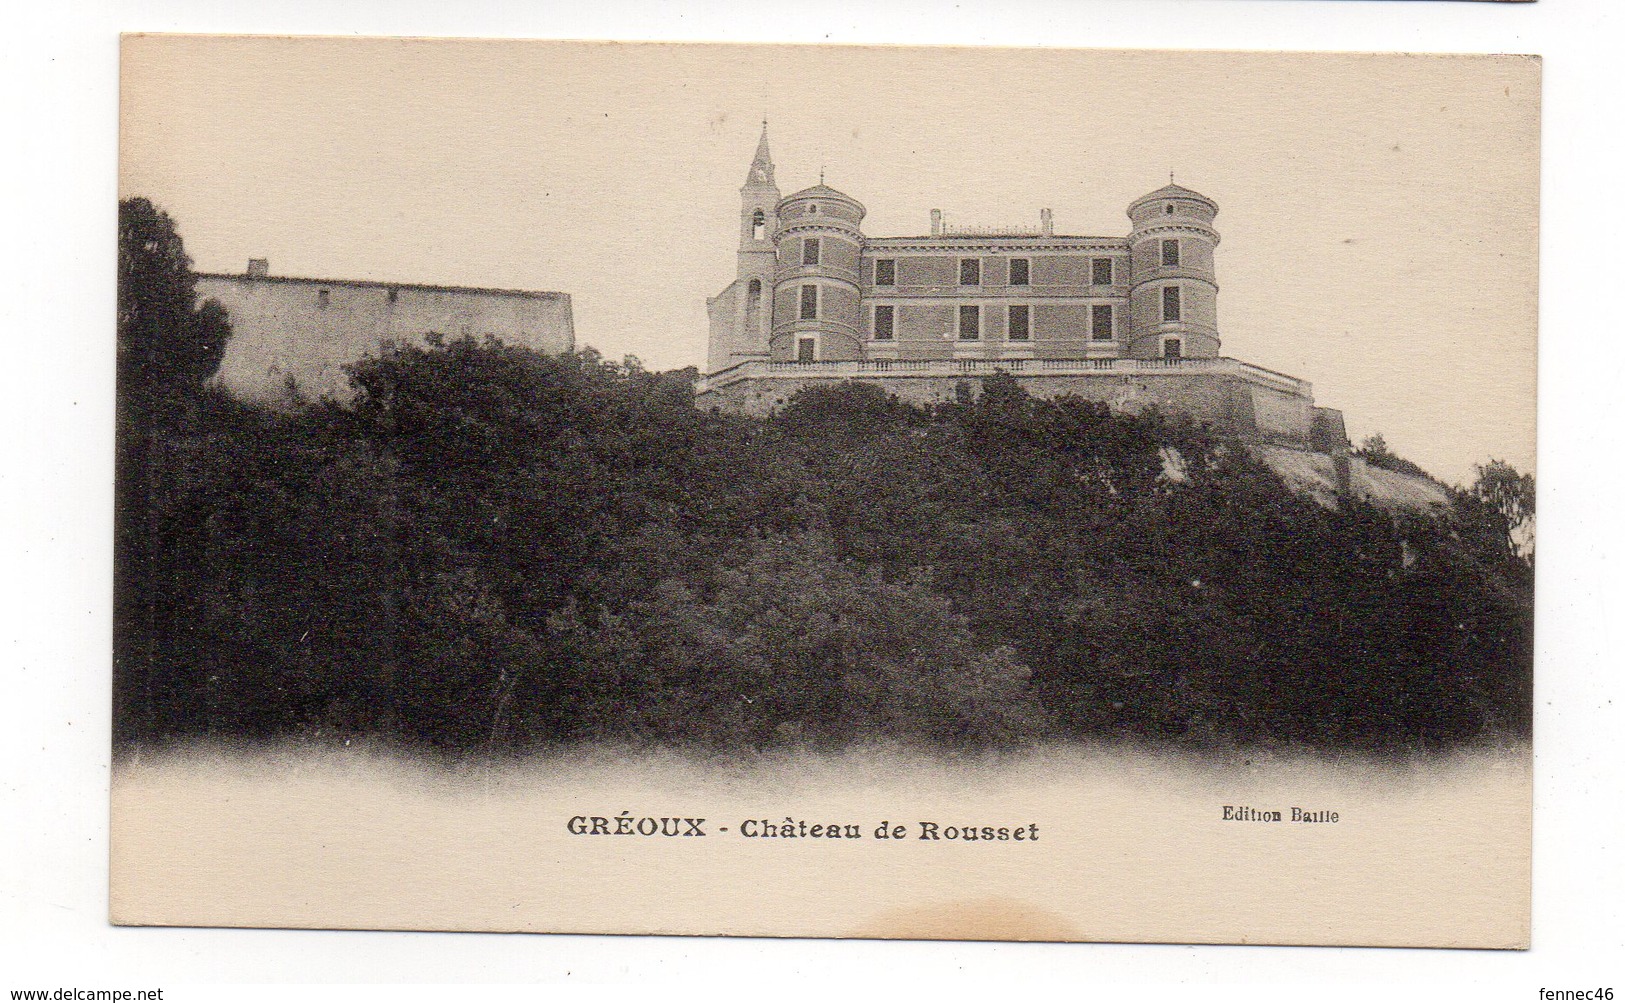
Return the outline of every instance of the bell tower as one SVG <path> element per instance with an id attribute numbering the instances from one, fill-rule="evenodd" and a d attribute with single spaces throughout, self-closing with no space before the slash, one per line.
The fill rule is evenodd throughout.
<path id="1" fill-rule="evenodd" d="M 778 228 L 777 210 L 780 199 L 764 119 L 759 143 L 740 192 L 741 202 L 737 273 L 735 281 L 724 293 L 708 301 L 711 328 L 707 372 L 716 372 L 750 358 L 767 358 L 771 324 L 771 297 L 777 258 L 775 239 Z"/>
<path id="2" fill-rule="evenodd" d="M 780 201 L 780 193 L 774 179 L 774 168 L 768 144 L 767 124 L 764 119 L 760 139 L 744 185 L 741 189 L 741 209 L 738 278 L 747 284 L 754 279 L 762 283 L 758 291 L 762 296 L 771 285 L 776 263 L 775 237 L 778 229 L 777 207 Z M 753 326 L 751 331 L 766 335 L 768 329 L 765 323 L 758 328 Z"/>

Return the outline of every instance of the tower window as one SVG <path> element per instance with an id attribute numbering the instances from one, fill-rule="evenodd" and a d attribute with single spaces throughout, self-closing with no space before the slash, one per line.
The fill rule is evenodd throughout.
<path id="1" fill-rule="evenodd" d="M 817 319 L 818 299 L 818 287 L 814 285 L 802 285 L 800 296 L 800 319 L 808 320 Z"/>
<path id="2" fill-rule="evenodd" d="M 1161 243 L 1161 264 L 1166 267 L 1178 267 L 1181 263 L 1179 239 L 1163 239 Z"/>
<path id="3" fill-rule="evenodd" d="M 877 341 L 889 341 L 894 340 L 894 307 L 890 305 L 878 305 L 874 307 L 873 330 L 873 338 Z"/>
<path id="4" fill-rule="evenodd" d="M 1181 319 L 1181 298 L 1179 286 L 1165 286 L 1162 291 L 1162 312 L 1164 321 L 1177 321 Z"/>
<path id="5" fill-rule="evenodd" d="M 1178 338 L 1169 338 L 1164 341 L 1162 346 L 1163 350 L 1162 357 L 1165 359 L 1176 360 L 1182 358 L 1182 339 Z"/>
<path id="6" fill-rule="evenodd" d="M 1025 286 L 1029 284 L 1030 260 L 1026 258 L 1011 258 L 1010 263 L 1010 271 L 1009 284 L 1013 286 Z"/>
<path id="7" fill-rule="evenodd" d="M 1030 307 L 1026 305 L 1011 305 L 1008 309 L 1008 330 L 1007 337 L 1009 341 L 1030 341 Z"/>
<path id="8" fill-rule="evenodd" d="M 1108 341 L 1113 339 L 1113 306 L 1109 305 L 1094 305 L 1091 310 L 1091 336 L 1093 340 Z"/>
<path id="9" fill-rule="evenodd" d="M 874 286 L 895 286 L 896 264 L 895 259 L 877 259 L 874 264 Z"/>
<path id="10" fill-rule="evenodd" d="M 1175 204 L 1170 203 L 1165 205 L 1165 214 L 1170 216 L 1175 214 Z"/>
<path id="11" fill-rule="evenodd" d="M 399 288 L 392 287 L 387 290 L 387 301 L 390 303 L 397 303 L 399 296 Z"/>
<path id="12" fill-rule="evenodd" d="M 819 211 L 819 207 L 817 203 L 810 203 L 808 209 L 808 214 L 817 214 Z"/>
<path id="13" fill-rule="evenodd" d="M 960 260 L 959 275 L 959 285 L 964 286 L 979 286 L 981 282 L 980 260 L 976 258 L 964 258 Z"/>
<path id="14" fill-rule="evenodd" d="M 816 340 L 812 338 L 800 338 L 797 342 L 797 362 L 804 363 L 810 363 L 815 361 L 816 349 Z"/>
<path id="15" fill-rule="evenodd" d="M 763 240 L 766 236 L 766 224 L 764 211 L 759 208 L 754 211 L 752 218 L 752 236 L 754 240 Z"/>
<path id="16" fill-rule="evenodd" d="M 820 264 L 821 251 L 819 238 L 804 238 L 802 244 L 803 256 L 803 265 L 816 265 Z"/>
<path id="17" fill-rule="evenodd" d="M 963 305 L 959 307 L 958 318 L 959 322 L 958 331 L 958 339 L 963 340 L 980 340 L 980 306 L 972 305 Z"/>
<path id="18" fill-rule="evenodd" d="M 1092 262 L 1092 282 L 1096 285 L 1113 285 L 1113 262 L 1111 258 L 1094 258 Z"/>
<path id="19" fill-rule="evenodd" d="M 324 309 L 328 307 L 330 303 L 330 290 L 326 289 L 319 289 L 317 295 L 317 307 Z"/>

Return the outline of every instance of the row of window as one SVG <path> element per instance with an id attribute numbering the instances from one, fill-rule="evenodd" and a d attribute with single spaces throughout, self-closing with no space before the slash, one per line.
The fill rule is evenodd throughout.
<path id="1" fill-rule="evenodd" d="M 1026 305 L 1012 305 L 1008 308 L 1010 340 L 1026 340 L 1030 335 L 1030 307 Z M 972 340 L 979 338 L 981 305 L 960 305 L 959 309 L 959 335 L 961 339 Z M 1112 336 L 1112 305 L 1094 305 L 1091 309 L 1091 336 L 1098 340 L 1109 340 Z M 894 329 L 895 306 L 878 304 L 874 309 L 874 340 L 892 340 Z M 1180 287 L 1168 286 L 1162 289 L 1162 320 L 1179 321 L 1182 317 L 1182 300 Z M 816 284 L 801 285 L 799 311 L 799 318 L 803 320 L 818 319 L 819 288 Z"/>
<path id="2" fill-rule="evenodd" d="M 959 286 L 982 286 L 981 258 L 960 258 L 959 263 Z M 890 287 L 896 285 L 896 259 L 875 259 L 873 274 L 873 285 L 877 287 Z M 1010 258 L 1008 286 L 1030 286 L 1031 267 L 1029 258 Z M 1114 285 L 1114 263 L 1112 258 L 1093 258 L 1091 264 L 1093 285 Z M 816 263 L 816 261 L 804 261 L 804 263 Z"/>
<path id="3" fill-rule="evenodd" d="M 981 258 L 968 257 L 959 259 L 959 286 L 978 286 L 982 284 Z M 1091 263 L 1091 280 L 1094 285 L 1111 285 L 1115 283 L 1113 258 L 1092 258 Z M 876 259 L 874 263 L 873 284 L 878 287 L 896 286 L 896 259 Z M 1008 285 L 1025 286 L 1030 284 L 1030 258 L 1010 258 Z M 1181 263 L 1180 241 L 1176 238 L 1161 240 L 1161 265 L 1168 267 L 1178 267 Z M 818 240 L 810 238 L 803 243 L 803 264 L 819 264 Z"/>
<path id="4" fill-rule="evenodd" d="M 982 284 L 981 258 L 960 258 L 959 263 L 959 286 L 978 286 Z M 896 286 L 896 259 L 876 259 L 874 263 L 873 284 L 879 287 Z M 1114 263 L 1112 258 L 1093 258 L 1091 264 L 1093 285 L 1110 285 L 1114 283 Z M 1030 258 L 1011 258 L 1009 264 L 1009 286 L 1025 286 L 1030 284 Z M 1181 264 L 1180 242 L 1176 238 L 1161 240 L 1161 264 L 1166 267 L 1177 267 Z M 804 238 L 802 242 L 802 265 L 817 265 L 821 264 L 821 240 L 817 238 Z"/>
<path id="5" fill-rule="evenodd" d="M 316 302 L 319 309 L 324 309 L 330 306 L 331 302 L 331 290 L 325 289 L 318 289 Z M 386 291 L 386 298 L 389 303 L 393 303 L 398 302 L 399 290 L 395 288 L 388 288 Z"/>
<path id="6" fill-rule="evenodd" d="M 981 258 L 961 258 L 959 262 L 959 285 L 964 286 L 978 286 L 982 284 Z M 894 286 L 896 282 L 896 259 L 876 259 L 874 263 L 873 285 L 878 286 Z M 1094 258 L 1091 262 L 1093 285 L 1110 285 L 1114 283 L 1114 264 L 1112 258 Z M 1025 286 L 1030 284 L 1030 258 L 1011 258 L 1009 264 L 1009 286 Z M 1181 263 L 1180 241 L 1176 238 L 1161 240 L 1161 264 L 1165 267 L 1178 267 Z M 821 238 L 804 238 L 802 242 L 802 265 L 821 265 Z"/>
<path id="7" fill-rule="evenodd" d="M 803 363 L 812 363 L 816 361 L 817 353 L 817 339 L 809 337 L 798 338 L 797 345 L 796 361 Z M 1182 339 L 1177 337 L 1163 339 L 1161 347 L 1161 355 L 1163 359 L 1177 360 L 1183 357 Z"/>
<path id="8" fill-rule="evenodd" d="M 897 258 L 875 258 L 874 263 L 874 285 L 879 286 L 895 286 L 897 282 Z M 981 286 L 981 258 L 959 258 L 959 283 L 963 286 Z M 1011 277 L 1008 282 L 1014 286 L 1025 286 L 1032 283 L 1032 260 L 1028 258 L 1011 258 Z M 802 237 L 801 242 L 801 263 L 812 266 L 821 263 L 822 247 L 819 237 Z M 1091 279 L 1098 286 L 1110 286 L 1114 276 L 1110 258 L 1093 258 Z M 1173 257 L 1178 264 L 1178 247 L 1174 247 Z M 1163 263 L 1167 263 L 1168 251 L 1163 249 Z"/>
<path id="9" fill-rule="evenodd" d="M 875 258 L 874 263 L 874 285 L 879 286 L 895 286 L 897 282 L 897 258 Z M 1115 280 L 1111 258 L 1090 258 L 1090 281 L 1098 286 L 1110 286 Z M 959 258 L 959 283 L 963 286 L 981 286 L 981 258 Z M 1011 277 L 1008 282 L 1014 286 L 1025 286 L 1032 283 L 1032 258 L 1011 258 Z M 1162 267 L 1180 268 L 1180 242 L 1176 236 L 1162 242 Z M 801 253 L 801 262 L 805 265 L 817 265 L 817 239 L 808 239 Z"/>
<path id="10" fill-rule="evenodd" d="M 1018 304 L 1006 306 L 1006 340 L 1014 342 L 1031 341 L 1035 333 L 1030 305 Z M 982 329 L 982 305 L 963 305 L 958 308 L 957 336 L 960 341 L 980 341 Z M 891 305 L 878 305 L 873 308 L 871 334 L 874 341 L 893 341 L 896 336 L 896 307 Z M 1114 336 L 1114 307 L 1108 304 L 1092 306 L 1090 314 L 1091 340 L 1110 341 Z"/>

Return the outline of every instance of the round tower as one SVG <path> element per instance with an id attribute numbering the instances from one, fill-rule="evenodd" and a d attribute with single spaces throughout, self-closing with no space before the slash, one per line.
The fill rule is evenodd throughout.
<path id="1" fill-rule="evenodd" d="M 776 208 L 778 227 L 773 236 L 777 257 L 774 285 L 771 357 L 774 361 L 833 361 L 862 359 L 864 339 L 858 269 L 864 239 L 860 227 L 866 211 L 858 201 L 822 183 L 784 198 Z"/>
<path id="2" fill-rule="evenodd" d="M 1128 356 L 1135 358 L 1215 358 L 1221 352 L 1216 309 L 1217 288 L 1213 252 L 1220 239 L 1212 224 L 1219 209 L 1214 201 L 1190 189 L 1171 184 L 1135 200 L 1127 209 L 1132 225 L 1130 237 L 1130 330 Z"/>

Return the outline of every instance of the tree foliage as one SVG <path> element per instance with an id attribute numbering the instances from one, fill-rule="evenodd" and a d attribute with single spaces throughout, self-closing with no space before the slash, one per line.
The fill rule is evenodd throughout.
<path id="1" fill-rule="evenodd" d="M 1475 466 L 1476 479 L 1467 491 L 1498 524 L 1509 550 L 1532 563 L 1536 494 L 1533 474 L 1522 474 L 1504 460 L 1492 459 L 1488 464 Z"/>
<path id="2" fill-rule="evenodd" d="M 930 410 L 904 405 L 864 383 L 809 389 L 768 420 L 706 413 L 695 407 L 691 379 L 584 354 L 554 356 L 464 339 L 399 349 L 354 365 L 355 400 L 272 414 L 204 396 L 190 423 L 156 432 L 166 457 L 132 549 L 121 552 L 120 589 L 151 598 L 138 623 L 122 623 L 119 728 L 125 742 L 199 735 L 311 738 L 372 736 L 454 750 L 509 750 L 550 743 L 633 741 L 734 750 L 794 743 L 827 746 L 880 737 L 957 749 L 1082 737 L 1349 747 L 1437 747 L 1528 731 L 1532 577 L 1499 530 L 1533 506 L 1522 480 L 1493 466 L 1455 514 L 1398 516 L 1350 500 L 1331 510 L 1292 492 L 1244 448 L 1156 414 L 1124 416 L 1081 398 L 1031 399 L 1014 379 L 989 378 L 981 392 Z"/>
<path id="3" fill-rule="evenodd" d="M 197 303 L 191 262 L 170 217 L 142 197 L 120 201 L 118 217 L 118 308 L 116 324 L 117 408 L 115 435 L 115 546 L 114 647 L 116 712 L 122 729 L 138 718 L 153 727 L 160 713 L 152 674 L 170 637 L 163 592 L 167 585 L 164 525 L 199 459 L 187 448 L 201 436 L 200 412 L 230 405 L 210 395 L 205 383 L 218 367 L 230 335 L 229 320 L 218 302 Z"/>
<path id="4" fill-rule="evenodd" d="M 1353 453 L 1372 466 L 1416 477 L 1428 477 L 1426 471 L 1416 464 L 1393 453 L 1387 444 L 1381 432 L 1368 436 Z"/>
<path id="5" fill-rule="evenodd" d="M 192 264 L 171 218 L 145 198 L 136 197 L 119 202 L 117 364 L 121 410 L 147 427 L 174 425 L 179 419 L 189 395 L 195 395 L 220 365 L 230 333 L 229 317 L 217 301 L 197 302 Z"/>

